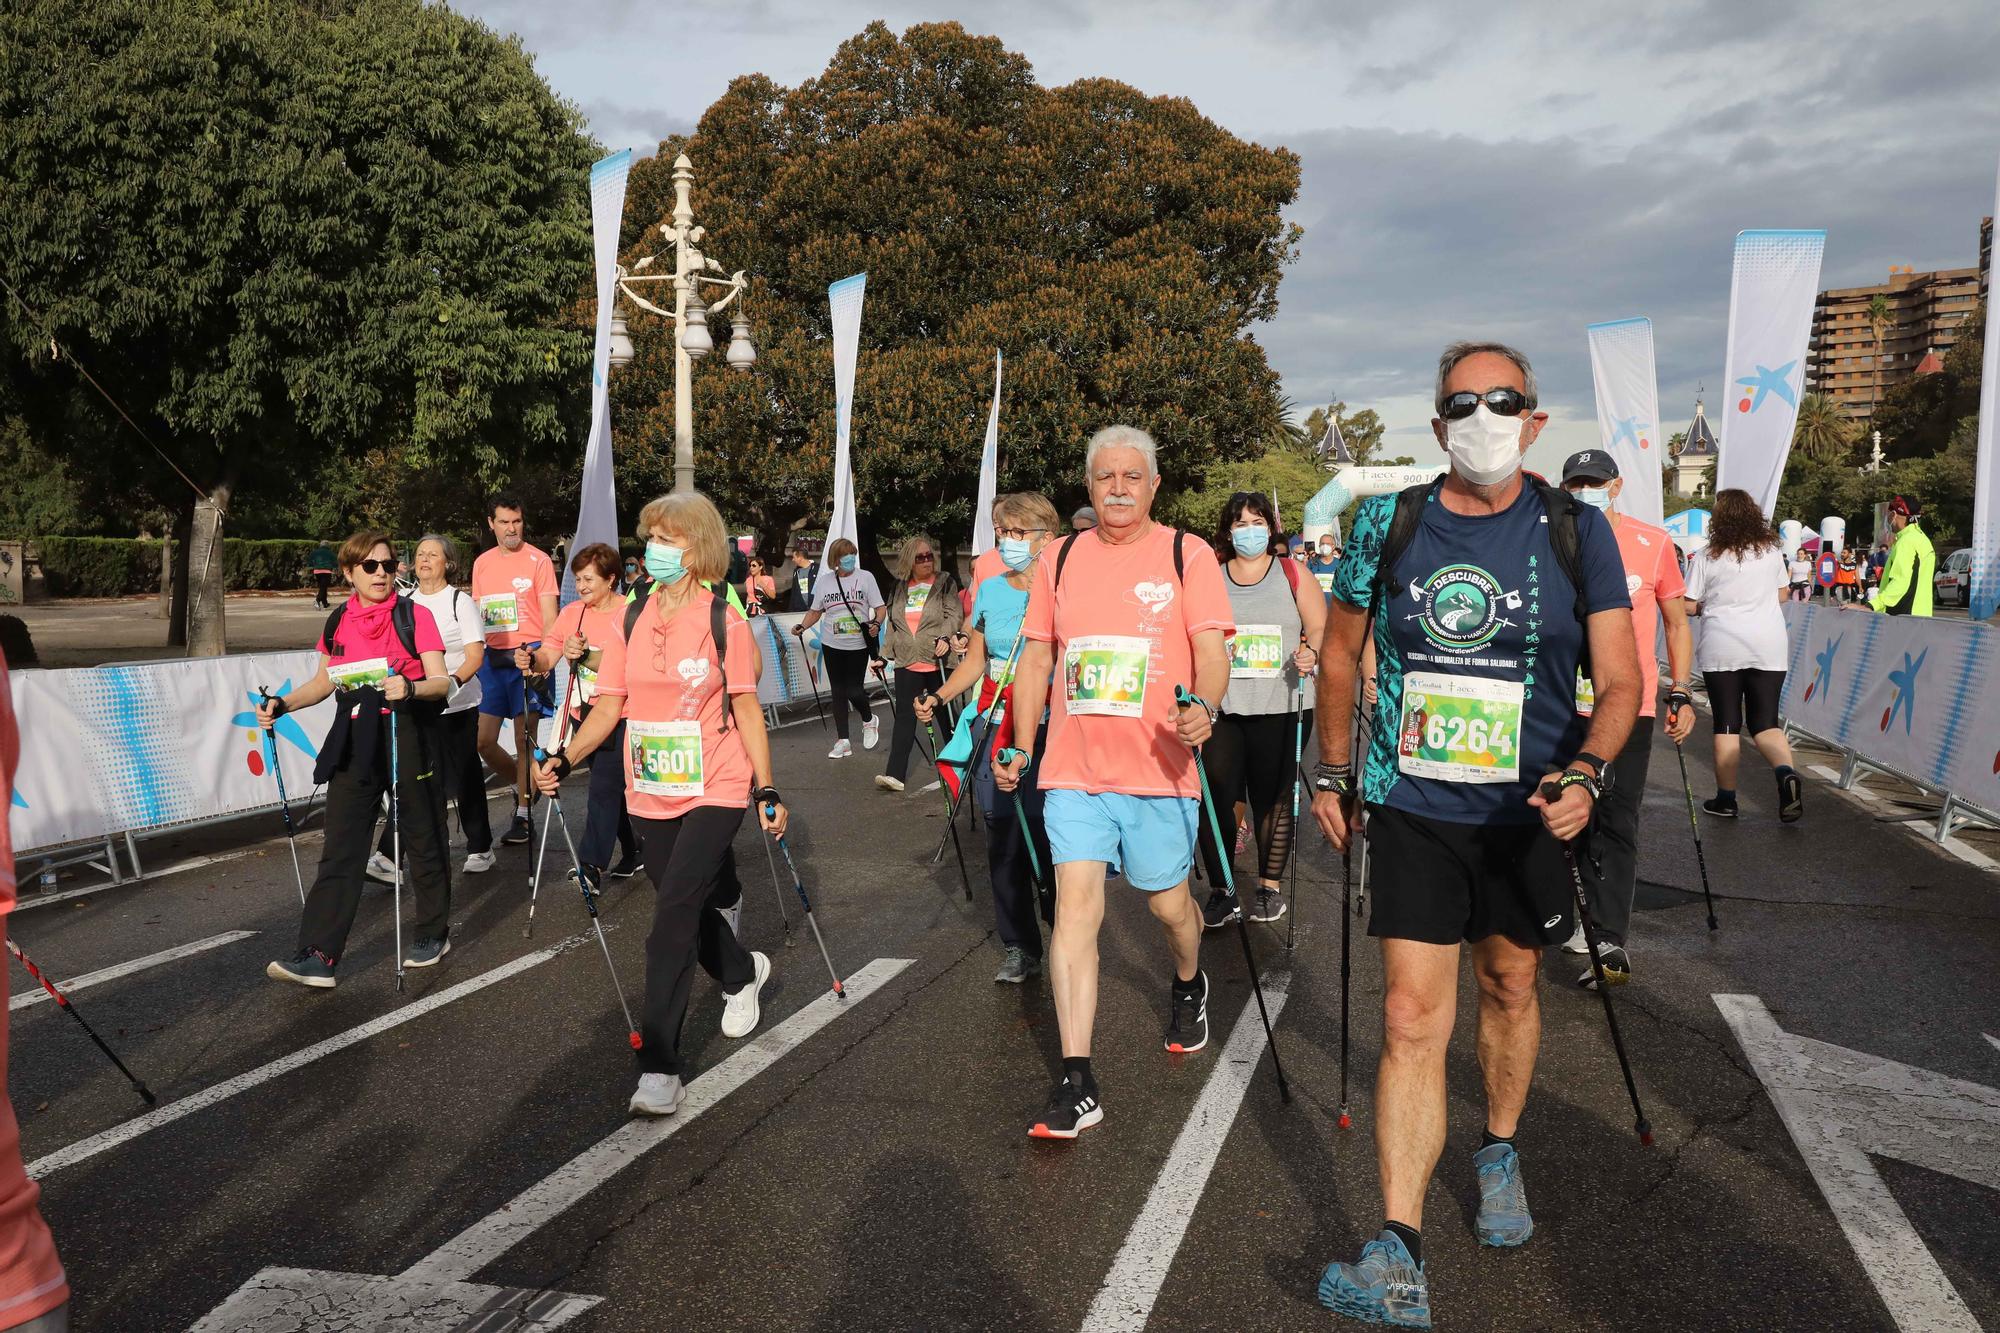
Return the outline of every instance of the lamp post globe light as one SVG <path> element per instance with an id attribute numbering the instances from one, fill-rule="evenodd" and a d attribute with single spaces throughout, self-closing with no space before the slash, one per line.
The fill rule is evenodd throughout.
<path id="1" fill-rule="evenodd" d="M 694 490 L 693 421 L 691 382 L 693 362 L 707 356 L 715 347 L 708 321 L 748 291 L 749 282 L 743 270 L 723 278 L 721 264 L 699 251 L 706 229 L 694 224 L 690 196 L 694 180 L 691 160 L 684 154 L 676 158 L 672 177 L 676 200 L 671 219 L 659 226 L 673 253 L 673 272 L 649 272 L 658 255 L 643 256 L 629 269 L 618 267 L 618 288 L 634 305 L 671 321 L 676 333 L 675 360 L 675 494 Z M 747 317 L 739 304 L 731 319 L 731 334 L 723 361 L 735 370 L 749 371 L 757 357 Z M 622 366 L 633 358 L 632 344 L 623 316 L 615 312 L 611 322 L 611 365 Z M 674 296 L 671 309 L 640 295 L 639 285 L 670 282 Z"/>

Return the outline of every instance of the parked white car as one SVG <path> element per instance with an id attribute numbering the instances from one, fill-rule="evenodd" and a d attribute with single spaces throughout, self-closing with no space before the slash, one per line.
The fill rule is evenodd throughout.
<path id="1" fill-rule="evenodd" d="M 1952 552 L 1940 562 L 1934 575 L 1934 602 L 1939 605 L 1949 604 L 1961 606 L 1969 605 L 1969 587 L 1972 552 L 1970 548 L 1962 548 Z"/>

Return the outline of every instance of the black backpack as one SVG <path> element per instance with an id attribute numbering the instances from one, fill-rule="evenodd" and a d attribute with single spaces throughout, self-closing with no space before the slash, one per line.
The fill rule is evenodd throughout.
<path id="1" fill-rule="evenodd" d="M 725 696 L 722 729 L 725 733 L 731 727 L 731 713 L 727 702 L 726 659 L 728 604 L 724 596 L 711 591 L 710 630 L 715 647 L 717 672 L 722 677 Z M 624 642 L 628 645 L 638 621 L 657 586 L 649 577 L 642 575 L 629 592 L 622 626 Z"/>
<path id="2" fill-rule="evenodd" d="M 1073 533 L 1064 538 L 1058 550 L 1056 563 L 1051 583 L 1052 596 L 1059 587 L 1064 567 L 1073 545 L 1083 533 Z M 1174 540 L 1172 548 L 1174 570 L 1177 584 L 1184 584 L 1184 540 L 1192 534 L 1173 527 Z"/>
<path id="3" fill-rule="evenodd" d="M 1574 495 L 1531 474 L 1524 474 L 1523 481 L 1533 486 L 1548 516 L 1550 541 L 1557 563 L 1574 589 L 1574 616 L 1585 629 L 1578 669 L 1586 679 L 1592 674 L 1588 631 L 1588 608 L 1584 590 L 1579 522 L 1583 504 Z M 1394 566 L 1412 542 L 1426 505 L 1442 486 L 1442 477 L 1435 481 L 1415 485 L 1398 492 L 1391 521 L 1380 550 L 1370 611 L 1374 614 L 1389 600 L 1398 584 Z"/>

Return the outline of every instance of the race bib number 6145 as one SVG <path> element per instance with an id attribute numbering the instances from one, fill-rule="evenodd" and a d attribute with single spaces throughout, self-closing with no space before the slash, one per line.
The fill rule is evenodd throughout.
<path id="1" fill-rule="evenodd" d="M 1071 715 L 1092 715 L 1136 718 L 1142 716 L 1150 656 L 1149 640 L 1134 636 L 1084 636 L 1069 641 L 1065 648 L 1064 673 L 1067 710 Z"/>

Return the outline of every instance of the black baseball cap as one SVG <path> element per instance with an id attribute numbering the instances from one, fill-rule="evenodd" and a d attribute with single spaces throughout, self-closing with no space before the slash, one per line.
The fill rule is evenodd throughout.
<path id="1" fill-rule="evenodd" d="M 1574 453 L 1565 463 L 1562 479 L 1564 485 L 1577 480 L 1607 483 L 1620 475 L 1615 459 L 1608 451 L 1601 449 L 1590 449 Z"/>

